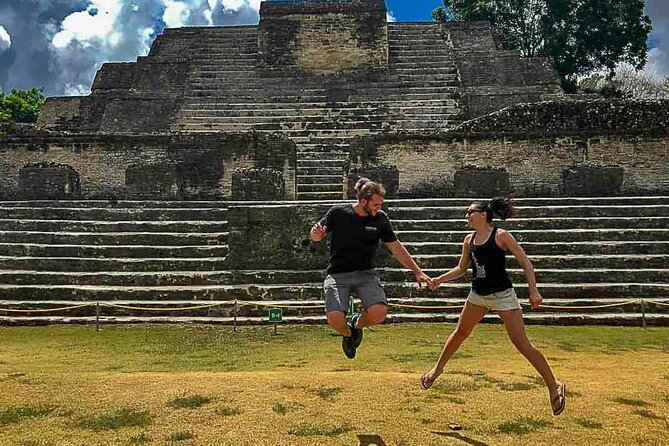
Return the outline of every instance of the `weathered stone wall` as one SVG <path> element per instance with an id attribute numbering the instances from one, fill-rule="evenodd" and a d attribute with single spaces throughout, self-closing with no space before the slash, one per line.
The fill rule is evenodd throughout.
<path id="1" fill-rule="evenodd" d="M 521 57 L 518 51 L 504 50 L 488 22 L 474 22 L 472 23 L 448 23 L 442 25 L 444 37 L 448 45 L 452 47 L 454 58 L 457 64 L 461 82 L 461 104 L 466 111 L 469 118 L 483 116 L 508 106 L 523 102 L 538 102 L 546 95 L 562 93 L 559 77 L 549 58 L 537 57 Z"/>
<path id="2" fill-rule="evenodd" d="M 452 131 L 438 135 L 422 137 L 395 135 L 360 142 L 353 152 L 352 166 L 363 168 L 370 165 L 394 166 L 399 169 L 399 196 L 444 197 L 466 194 L 471 196 L 510 192 L 522 196 L 665 194 L 669 192 L 669 107 L 669 101 L 644 102 L 634 101 L 580 101 L 521 105 L 466 123 Z M 486 170 L 501 169 L 508 175 L 508 192 L 504 178 L 491 178 L 484 182 L 470 182 L 465 191 L 455 180 L 474 168 Z M 621 172 L 621 182 L 611 181 L 611 169 Z M 491 183 L 499 185 L 491 191 Z"/>
<path id="3" fill-rule="evenodd" d="M 361 68 L 386 67 L 388 60 L 386 18 L 386 9 L 384 0 L 350 0 L 348 1 L 308 2 L 265 2 L 261 4 L 261 12 L 259 46 L 260 58 L 265 68 L 285 68 L 296 67 L 302 70 L 321 72 L 335 72 Z"/>
<path id="4" fill-rule="evenodd" d="M 80 177 L 80 199 L 105 198 L 208 199 L 229 199 L 232 194 L 232 173 L 239 168 L 267 168 L 281 171 L 285 184 L 285 199 L 294 199 L 296 191 L 295 182 L 296 150 L 293 142 L 277 136 L 250 134 L 133 135 L 66 135 L 58 133 L 30 131 L 24 127 L 21 134 L 13 128 L 3 127 L 0 139 L 0 199 L 27 199 L 28 192 L 20 187 L 19 176 L 20 169 L 35 163 L 51 162 L 71 168 Z"/>
<path id="5" fill-rule="evenodd" d="M 326 242 L 314 243 L 309 240 L 309 231 L 312 225 L 326 213 L 330 206 L 326 204 L 310 205 L 306 204 L 296 205 L 287 204 L 267 205 L 242 205 L 238 203 L 228 209 L 228 226 L 229 230 L 228 243 L 230 249 L 228 259 L 231 269 L 286 269 L 307 270 L 326 269 L 330 245 Z"/>

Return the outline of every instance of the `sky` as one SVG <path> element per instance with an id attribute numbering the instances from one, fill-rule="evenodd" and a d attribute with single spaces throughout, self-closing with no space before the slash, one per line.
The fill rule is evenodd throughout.
<path id="1" fill-rule="evenodd" d="M 7 93 L 14 89 L 24 89 L 43 86 L 46 96 L 87 95 L 95 74 L 103 62 L 135 61 L 138 56 L 146 55 L 154 39 L 165 27 L 258 24 L 258 12 L 261 0 L 0 0 L 0 91 Z M 649 61 L 645 70 L 657 76 L 669 76 L 669 0 L 647 0 L 646 9 L 653 23 L 653 30 L 649 39 Z M 442 4 L 440 0 L 386 0 L 389 20 L 401 22 L 430 20 L 431 11 Z"/>

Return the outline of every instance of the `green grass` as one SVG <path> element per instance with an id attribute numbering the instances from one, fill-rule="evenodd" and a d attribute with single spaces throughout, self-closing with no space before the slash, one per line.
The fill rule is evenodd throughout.
<path id="1" fill-rule="evenodd" d="M 617 397 L 612 400 L 612 401 L 625 405 L 629 406 L 638 407 L 644 407 L 648 405 L 649 404 L 645 401 L 637 399 L 633 399 L 624 397 Z"/>
<path id="2" fill-rule="evenodd" d="M 210 402 L 211 398 L 200 395 L 191 395 L 193 396 L 181 397 L 176 397 L 172 399 L 168 402 L 168 405 L 174 408 L 188 408 L 193 409 L 198 408 Z"/>
<path id="3" fill-rule="evenodd" d="M 534 389 L 536 386 L 535 384 L 520 382 L 514 382 L 510 383 L 502 383 L 498 386 L 501 390 L 508 391 L 526 391 Z"/>
<path id="4" fill-rule="evenodd" d="M 440 393 L 445 394 L 449 394 L 461 392 L 465 392 L 478 390 L 481 386 L 474 380 L 464 379 L 454 378 L 456 379 L 449 378 L 445 378 L 438 381 L 434 384 L 432 388 Z"/>
<path id="5" fill-rule="evenodd" d="M 330 401 L 334 401 L 335 396 L 343 391 L 343 387 L 332 387 L 322 386 L 312 391 L 313 394 L 325 400 Z"/>
<path id="6" fill-rule="evenodd" d="M 242 414 L 243 412 L 240 408 L 236 407 L 225 406 L 220 408 L 216 409 L 216 413 L 222 416 L 228 417 L 232 416 L 236 416 Z"/>
<path id="7" fill-rule="evenodd" d="M 151 441 L 150 437 L 146 434 L 145 433 L 141 433 L 141 434 L 134 436 L 130 437 L 129 441 L 128 439 L 128 444 L 132 446 L 139 445 L 144 445 L 150 442 L 152 442 Z"/>
<path id="8" fill-rule="evenodd" d="M 649 409 L 635 409 L 631 412 L 634 414 L 646 418 L 660 420 L 665 419 L 665 417 L 659 416 Z"/>
<path id="9" fill-rule="evenodd" d="M 296 436 L 301 437 L 321 436 L 332 437 L 338 436 L 345 433 L 350 431 L 352 429 L 345 424 L 335 426 L 301 426 L 290 430 L 289 433 Z"/>
<path id="10" fill-rule="evenodd" d="M 0 409 L 0 426 L 16 423 L 26 419 L 44 417 L 49 415 L 53 412 L 55 408 L 50 406 L 45 406 L 43 407 L 12 407 Z"/>
<path id="11" fill-rule="evenodd" d="M 503 433 L 522 435 L 538 431 L 552 424 L 550 421 L 528 417 L 521 417 L 513 421 L 503 423 L 498 426 L 499 431 Z"/>
<path id="12" fill-rule="evenodd" d="M 101 430 L 114 430 L 126 427 L 144 427 L 148 425 L 152 422 L 152 418 L 147 411 L 141 411 L 131 408 L 123 408 L 113 412 L 97 416 L 93 416 L 81 417 L 75 424 L 75 426 L 82 429 Z"/>
<path id="13" fill-rule="evenodd" d="M 178 432 L 170 434 L 166 439 L 167 441 L 176 442 L 183 441 L 195 438 L 194 434 L 188 431 L 180 431 L 182 432 Z"/>
<path id="14" fill-rule="evenodd" d="M 586 428 L 591 429 L 602 429 L 603 426 L 602 423 L 584 418 L 575 418 L 574 421 L 579 425 Z"/>

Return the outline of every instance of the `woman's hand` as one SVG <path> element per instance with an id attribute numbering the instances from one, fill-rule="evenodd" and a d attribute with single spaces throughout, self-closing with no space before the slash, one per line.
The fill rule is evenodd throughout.
<path id="1" fill-rule="evenodd" d="M 530 291 L 529 300 L 530 305 L 533 309 L 537 309 L 541 305 L 543 300 L 541 294 L 538 292 L 539 291 L 535 289 Z"/>
<path id="2" fill-rule="evenodd" d="M 431 282 L 428 286 L 428 287 L 431 291 L 435 291 L 442 282 L 439 278 L 433 278 L 432 277 Z"/>

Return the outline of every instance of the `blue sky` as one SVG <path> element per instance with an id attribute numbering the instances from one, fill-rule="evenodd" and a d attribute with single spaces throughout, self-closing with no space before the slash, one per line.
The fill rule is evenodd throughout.
<path id="1" fill-rule="evenodd" d="M 0 91 L 8 92 L 14 89 L 24 89 L 36 86 L 43 87 L 48 96 L 88 94 L 96 72 L 103 63 L 135 61 L 138 56 L 146 55 L 154 39 L 165 27 L 258 24 L 260 0 L 0 0 Z M 654 28 L 649 40 L 649 60 L 646 70 L 661 76 L 669 76 L 669 0 L 646 0 L 646 9 L 653 22 Z M 441 5 L 441 0 L 386 0 L 390 17 L 397 21 L 430 21 L 432 9 Z"/>
<path id="2" fill-rule="evenodd" d="M 398 21 L 404 22 L 421 21 L 431 21 L 431 11 L 437 7 L 441 6 L 442 2 L 438 0 L 386 0 L 386 2 L 388 9 Z"/>

